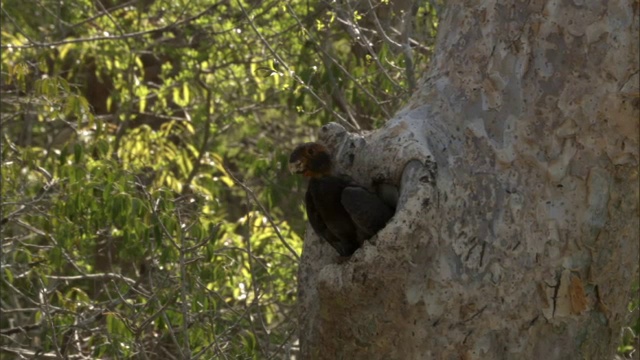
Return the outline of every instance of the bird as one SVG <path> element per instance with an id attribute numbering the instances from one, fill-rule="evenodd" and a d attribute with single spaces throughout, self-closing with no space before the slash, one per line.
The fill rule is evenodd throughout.
<path id="1" fill-rule="evenodd" d="M 314 232 L 327 242 L 343 257 L 349 257 L 362 245 L 364 241 L 371 238 L 380 230 L 385 227 L 388 221 L 393 217 L 395 210 L 376 194 L 357 184 L 346 175 L 334 174 L 331 157 L 328 149 L 320 143 L 308 142 L 297 146 L 290 155 L 289 162 L 289 170 L 295 174 L 299 174 L 309 179 L 308 187 L 305 196 L 305 201 L 307 216 Z"/>

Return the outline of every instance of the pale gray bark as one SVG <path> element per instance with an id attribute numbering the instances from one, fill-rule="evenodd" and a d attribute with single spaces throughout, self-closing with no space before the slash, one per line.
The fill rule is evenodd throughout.
<path id="1" fill-rule="evenodd" d="M 627 314 L 630 284 L 638 269 L 639 233 L 638 149 L 639 139 L 638 5 L 633 1 L 532 1 L 527 2 L 451 1 L 442 17 L 435 60 L 409 105 L 381 130 L 363 136 L 345 133 L 338 125 L 325 126 L 319 137 L 334 150 L 341 169 L 367 185 L 374 179 L 402 184 L 399 209 L 389 225 L 345 263 L 337 264 L 334 251 L 308 230 L 300 272 L 300 295 L 302 359 L 611 359 Z"/>

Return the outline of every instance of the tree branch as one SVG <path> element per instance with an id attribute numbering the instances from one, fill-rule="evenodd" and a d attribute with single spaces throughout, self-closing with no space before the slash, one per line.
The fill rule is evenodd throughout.
<path id="1" fill-rule="evenodd" d="M 61 46 L 66 44 L 79 43 L 102 41 L 108 41 L 119 40 L 142 37 L 142 36 L 156 33 L 160 33 L 191 22 L 198 19 L 217 7 L 221 5 L 221 2 L 208 7 L 199 13 L 191 17 L 173 23 L 165 26 L 149 30 L 142 31 L 123 34 L 118 36 L 99 36 L 87 38 L 69 39 L 47 43 L 39 42 L 29 38 L 28 36 L 21 32 L 32 44 L 20 45 L 1 45 L 0 48 L 5 49 L 22 49 L 46 47 L 47 48 Z M 13 23 L 13 20 L 3 8 L 2 10 Z M 13 24 L 19 29 L 21 29 L 15 23 Z"/>

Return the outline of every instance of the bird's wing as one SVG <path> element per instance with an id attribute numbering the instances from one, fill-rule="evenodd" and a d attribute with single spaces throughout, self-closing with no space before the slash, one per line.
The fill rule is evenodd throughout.
<path id="1" fill-rule="evenodd" d="M 339 181 L 324 178 L 319 180 L 315 179 L 310 181 L 305 200 L 309 221 L 314 231 L 338 251 L 341 256 L 350 256 L 358 247 L 356 228 L 340 202 L 340 195 L 345 184 Z"/>
<path id="2" fill-rule="evenodd" d="M 313 229 L 318 235 L 322 236 L 327 231 L 327 227 L 319 213 L 315 205 L 311 191 L 308 190 L 305 197 L 305 202 L 308 219 Z"/>
<path id="3" fill-rule="evenodd" d="M 348 213 L 358 229 L 363 239 L 367 239 L 371 237 L 384 227 L 394 214 L 393 209 L 388 206 L 375 194 L 359 186 L 348 186 L 342 191 L 341 202 L 345 209 Z"/>

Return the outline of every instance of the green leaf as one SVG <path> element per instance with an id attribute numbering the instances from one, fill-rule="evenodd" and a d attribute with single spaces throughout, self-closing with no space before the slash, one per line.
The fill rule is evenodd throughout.
<path id="1" fill-rule="evenodd" d="M 4 271 L 6 277 L 8 282 L 12 284 L 14 283 L 14 278 L 13 273 L 9 268 L 5 268 Z"/>
<path id="2" fill-rule="evenodd" d="M 75 143 L 74 146 L 74 163 L 77 164 L 81 164 L 83 160 L 84 149 L 82 145 L 78 143 Z"/>

